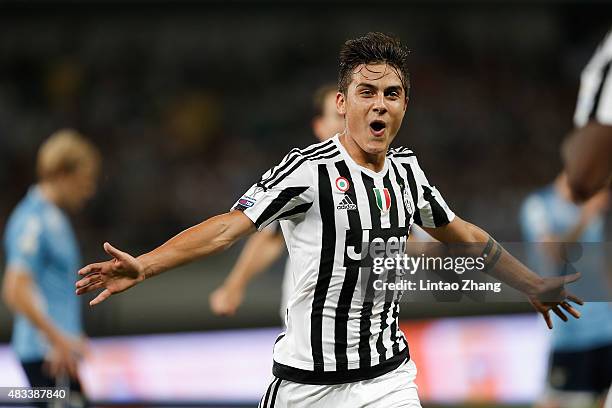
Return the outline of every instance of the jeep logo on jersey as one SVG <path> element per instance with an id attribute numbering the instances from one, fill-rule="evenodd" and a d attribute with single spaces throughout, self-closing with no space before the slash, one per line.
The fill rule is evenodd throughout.
<path id="1" fill-rule="evenodd" d="M 376 200 L 376 203 L 379 209 L 384 213 L 388 212 L 391 206 L 391 199 L 389 191 L 387 188 L 373 188 Z"/>
<path id="2" fill-rule="evenodd" d="M 346 252 L 349 258 L 353 260 L 360 261 L 365 259 L 369 256 L 371 259 L 388 257 L 394 257 L 405 253 L 406 248 L 407 236 L 403 235 L 399 237 L 394 235 L 386 234 L 382 234 L 388 236 L 379 236 L 370 240 L 370 230 L 363 230 L 361 247 L 361 251 L 357 253 L 355 246 L 350 245 L 346 247 Z"/>
<path id="3" fill-rule="evenodd" d="M 350 188 L 350 184 L 348 180 L 346 178 L 342 177 L 338 177 L 335 181 L 336 188 L 340 191 L 344 193 L 345 192 Z"/>

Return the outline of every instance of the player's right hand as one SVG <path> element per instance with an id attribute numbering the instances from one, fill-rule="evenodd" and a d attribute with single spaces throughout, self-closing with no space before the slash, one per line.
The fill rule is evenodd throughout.
<path id="1" fill-rule="evenodd" d="M 78 362 L 84 354 L 84 343 L 79 339 L 73 339 L 63 334 L 59 334 L 54 338 L 50 340 L 51 350 L 45 357 L 44 367 L 51 377 L 57 377 L 66 374 L 75 380 L 78 374 L 77 369 Z"/>
<path id="2" fill-rule="evenodd" d="M 212 312 L 217 315 L 228 316 L 234 315 L 236 311 L 241 304 L 243 299 L 243 290 L 226 285 L 223 285 L 218 288 L 209 296 L 209 301 Z"/>
<path id="3" fill-rule="evenodd" d="M 138 260 L 129 254 L 115 248 L 107 242 L 104 245 L 104 249 L 113 259 L 105 262 L 89 264 L 77 272 L 82 278 L 76 282 L 76 293 L 79 295 L 99 289 L 105 288 L 100 294 L 89 303 L 91 307 L 102 302 L 112 295 L 126 290 L 139 283 L 145 279 L 144 269 Z"/>

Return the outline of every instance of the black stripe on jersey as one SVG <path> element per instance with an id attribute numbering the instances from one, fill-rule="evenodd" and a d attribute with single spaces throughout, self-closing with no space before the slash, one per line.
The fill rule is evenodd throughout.
<path id="1" fill-rule="evenodd" d="M 270 395 L 271 390 L 276 381 L 281 381 L 277 378 L 272 381 L 267 389 L 266 393 L 264 397 L 262 397 L 262 402 L 261 400 L 260 405 L 262 408 L 266 408 L 268 404 L 268 402 Z M 263 405 L 262 403 L 263 401 Z"/>
<path id="2" fill-rule="evenodd" d="M 393 351 L 393 355 L 396 355 L 400 352 L 399 347 L 399 336 L 397 336 L 398 319 L 399 313 L 399 298 L 395 303 L 395 304 L 392 315 L 393 319 L 393 322 L 391 326 L 393 343 L 392 349 Z"/>
<path id="3" fill-rule="evenodd" d="M 334 157 L 340 154 L 340 153 L 335 145 L 333 145 L 323 151 L 318 151 L 306 156 L 301 157 L 290 169 L 281 174 L 272 182 L 268 184 L 268 188 L 272 188 L 293 172 L 307 160 L 315 160 L 329 158 Z M 326 155 L 322 154 L 324 153 L 329 153 Z"/>
<path id="4" fill-rule="evenodd" d="M 416 181 L 415 177 L 410 164 L 406 163 L 402 163 L 403 167 L 404 167 L 407 174 L 407 179 L 415 208 L 414 209 L 414 222 L 418 225 L 422 226 L 422 221 L 420 216 L 420 212 L 418 206 L 418 193 Z"/>
<path id="5" fill-rule="evenodd" d="M 379 355 L 379 362 L 382 363 L 386 360 L 386 349 L 384 345 L 384 339 L 383 337 L 386 332 L 386 330 L 389 326 L 387 323 L 388 314 L 393 302 L 388 299 L 393 296 L 391 290 L 391 294 L 388 290 L 385 294 L 385 300 L 381 314 L 380 331 L 376 343 L 376 348 Z M 387 282 L 394 282 L 396 277 L 395 271 L 389 271 L 387 278 Z M 395 342 L 395 334 L 396 330 L 391 329 L 392 331 L 391 336 L 391 340 Z"/>
<path id="6" fill-rule="evenodd" d="M 336 150 L 330 153 L 325 155 L 321 155 L 309 158 L 308 160 L 312 161 L 316 160 L 327 159 L 335 157 L 339 155 L 340 155 L 340 151 L 336 149 Z"/>
<path id="7" fill-rule="evenodd" d="M 383 178 L 383 184 L 385 188 L 387 188 L 390 194 L 391 204 L 391 209 L 389 214 L 390 218 L 390 222 L 391 228 L 399 228 L 399 215 L 400 207 L 397 201 L 397 187 L 394 186 L 390 178 L 388 171 Z M 401 190 L 400 195 L 401 197 Z"/>
<path id="8" fill-rule="evenodd" d="M 297 206 L 292 209 L 280 214 L 280 215 L 275 218 L 278 219 L 283 219 L 288 218 L 294 215 L 302 213 L 306 213 L 312 206 L 313 203 L 305 203 Z"/>
<path id="9" fill-rule="evenodd" d="M 400 336 L 402 341 L 404 345 L 404 349 L 402 350 L 402 354 L 403 354 L 405 350 L 406 355 L 407 354 L 409 360 L 410 358 L 410 353 L 409 346 L 404 336 L 402 336 L 404 335 Z"/>
<path id="10" fill-rule="evenodd" d="M 397 355 L 399 352 L 399 344 L 400 336 L 397 335 L 398 324 L 399 308 L 399 298 L 395 303 L 393 314 L 393 318 L 394 320 L 391 326 L 392 334 L 392 338 L 395 340 L 393 344 L 393 355 Z M 405 184 L 405 180 L 401 177 L 398 169 L 393 161 L 391 161 L 392 168 L 396 180 L 400 185 L 400 195 L 403 201 L 404 197 L 404 191 L 407 187 Z M 405 203 L 402 206 L 405 216 L 405 223 L 404 227 L 408 229 L 410 225 L 410 217 L 413 215 L 407 210 Z"/>
<path id="11" fill-rule="evenodd" d="M 298 160 L 300 164 L 304 162 L 304 159 L 320 153 L 324 153 L 333 150 L 336 146 L 334 145 L 332 139 L 320 145 L 316 145 L 302 150 L 298 149 L 292 149 L 288 155 L 287 154 L 288 160 L 274 169 L 270 176 L 265 179 L 260 180 L 259 184 L 267 188 L 271 187 L 269 184 L 275 180 L 280 174 L 282 172 L 287 169 L 297 160 Z M 292 172 L 296 168 L 300 165 L 294 167 L 289 172 L 285 174 L 281 179 L 285 177 Z"/>
<path id="12" fill-rule="evenodd" d="M 405 147 L 396 147 L 398 148 L 393 148 L 388 151 L 386 155 L 387 156 L 392 156 L 396 157 L 397 154 L 404 153 L 411 153 L 414 155 L 411 150 Z"/>
<path id="13" fill-rule="evenodd" d="M 275 386 L 271 397 L 271 401 L 270 406 L 269 408 L 274 408 L 275 406 L 276 398 L 278 391 L 279 388 L 282 381 L 281 379 L 278 379 L 278 381 Z"/>
<path id="14" fill-rule="evenodd" d="M 393 155 L 394 158 L 401 158 L 413 157 L 417 156 L 413 153 L 398 153 Z"/>
<path id="15" fill-rule="evenodd" d="M 257 228 L 261 225 L 266 221 L 270 219 L 278 212 L 292 199 L 297 196 L 301 194 L 309 188 L 307 185 L 303 187 L 289 187 L 281 191 L 277 197 L 268 205 L 256 220 L 255 224 Z"/>
<path id="16" fill-rule="evenodd" d="M 373 283 L 375 274 L 370 271 L 366 287 L 366 291 L 360 317 L 360 338 L 358 350 L 360 358 L 360 368 L 371 367 L 371 350 L 369 342 L 371 335 L 371 319 L 373 306 L 374 290 Z M 381 229 L 380 210 L 376 203 L 376 199 L 374 195 L 374 182 L 372 178 L 362 173 L 362 182 L 365 188 L 368 200 L 372 226 L 371 231 L 372 236 Z"/>
<path id="17" fill-rule="evenodd" d="M 337 151 L 337 148 L 335 144 L 332 144 L 327 147 L 323 149 L 319 149 L 309 154 L 303 155 L 303 158 L 309 159 L 313 159 L 321 155 L 329 153 L 335 151 Z"/>
<path id="18" fill-rule="evenodd" d="M 317 281 L 313 298 L 311 317 L 311 344 L 314 367 L 315 372 L 323 372 L 324 368 L 323 347 L 322 342 L 323 310 L 331 278 L 333 272 L 336 240 L 335 211 L 331 183 L 326 163 L 318 165 L 318 183 L 320 210 L 322 223 L 322 239 Z"/>
<path id="19" fill-rule="evenodd" d="M 351 259 L 345 251 L 343 264 L 346 269 L 345 275 L 336 310 L 335 325 L 335 345 L 336 369 L 339 371 L 348 370 L 347 346 L 348 316 L 359 275 L 360 261 Z M 361 252 L 363 234 L 360 217 L 358 212 L 354 210 L 346 210 L 349 224 L 349 229 L 346 234 L 346 239 L 345 246 L 352 245 Z M 338 161 L 335 165 L 340 175 L 348 180 L 350 186 L 354 185 L 350 172 L 345 161 Z M 348 190 L 345 194 L 359 209 L 359 205 L 354 187 Z"/>
<path id="20" fill-rule="evenodd" d="M 393 170 L 396 181 L 400 186 L 400 196 L 403 201 L 404 199 L 404 191 L 408 188 L 405 184 L 405 180 L 402 178 L 398 169 L 393 161 L 390 161 L 392 166 L 392 170 Z M 411 223 L 410 220 L 413 214 L 411 214 L 405 204 L 406 203 L 402 203 L 402 207 L 404 211 L 405 224 L 402 226 L 408 229 Z"/>
<path id="21" fill-rule="evenodd" d="M 383 337 L 388 327 L 387 320 L 391 306 L 393 305 L 393 299 L 394 291 L 386 290 L 385 297 L 385 301 L 383 306 L 383 310 L 381 314 L 380 331 L 376 344 L 377 351 L 379 354 L 379 362 L 382 363 L 386 360 L 386 350 Z M 396 192 L 391 182 L 388 171 L 383 180 L 383 186 L 389 190 L 391 199 L 390 224 L 393 228 L 399 226 L 399 213 L 400 209 L 396 197 Z M 396 278 L 396 274 L 395 270 L 390 270 L 387 277 L 387 282 L 395 282 Z M 397 329 L 392 323 L 390 330 L 391 330 L 391 341 L 395 344 Z"/>
<path id="22" fill-rule="evenodd" d="M 422 185 L 425 200 L 429 202 L 432 210 L 432 214 L 435 227 L 438 227 L 446 225 L 450 222 L 448 217 L 445 211 L 441 205 L 437 201 L 433 195 L 430 187 Z"/>
<path id="23" fill-rule="evenodd" d="M 410 359 L 407 345 L 400 353 L 380 364 L 371 367 L 351 369 L 344 371 L 329 371 L 325 372 L 319 371 L 311 371 L 299 369 L 282 364 L 275 361 L 273 364 L 273 375 L 278 378 L 304 384 L 324 385 L 337 384 L 344 384 L 350 382 L 362 381 L 378 377 L 392 371 L 398 367 L 405 361 Z"/>
<path id="24" fill-rule="evenodd" d="M 304 149 L 294 148 L 285 156 L 287 160 L 285 162 L 278 165 L 269 176 L 264 179 L 260 180 L 262 184 L 269 181 L 275 177 L 281 171 L 288 167 L 295 159 L 300 157 L 304 155 L 308 155 L 319 151 L 329 146 L 331 141 L 326 141 L 326 142 L 308 147 Z"/>
<path id="25" fill-rule="evenodd" d="M 612 61 L 608 61 L 604 66 L 602 70 L 602 74 L 601 81 L 597 90 L 594 96 L 593 106 L 589 115 L 589 120 L 598 119 L 596 117 L 599 106 L 601 95 L 607 79 Z"/>

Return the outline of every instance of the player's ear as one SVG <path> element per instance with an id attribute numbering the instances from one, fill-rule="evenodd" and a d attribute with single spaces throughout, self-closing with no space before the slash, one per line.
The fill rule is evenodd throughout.
<path id="1" fill-rule="evenodd" d="M 342 92 L 338 92 L 336 95 L 336 108 L 338 113 L 342 115 L 346 115 L 346 101 L 345 96 Z"/>

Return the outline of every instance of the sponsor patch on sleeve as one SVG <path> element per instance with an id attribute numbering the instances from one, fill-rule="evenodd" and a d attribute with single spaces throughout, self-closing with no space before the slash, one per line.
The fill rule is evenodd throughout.
<path id="1" fill-rule="evenodd" d="M 254 200 L 246 196 L 239 199 L 238 204 L 239 205 L 245 208 L 249 208 L 253 206 L 255 204 L 255 200 Z"/>

